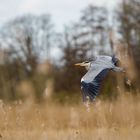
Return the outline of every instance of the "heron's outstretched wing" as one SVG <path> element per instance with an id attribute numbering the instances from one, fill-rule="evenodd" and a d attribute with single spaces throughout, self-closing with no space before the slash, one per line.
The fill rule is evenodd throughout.
<path id="1" fill-rule="evenodd" d="M 81 82 L 81 87 L 83 96 L 83 100 L 84 102 L 88 100 L 89 99 L 90 101 L 94 101 L 95 98 L 98 94 L 100 89 L 101 83 L 104 77 L 106 76 L 110 69 L 108 68 L 104 68 L 106 69 L 101 70 L 95 77 L 92 82 L 88 82 L 88 83 L 84 81 Z"/>

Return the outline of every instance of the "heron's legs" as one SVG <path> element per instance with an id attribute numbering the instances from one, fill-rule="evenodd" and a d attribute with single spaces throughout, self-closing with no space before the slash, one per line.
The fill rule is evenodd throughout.
<path id="1" fill-rule="evenodd" d="M 84 103 L 86 107 L 87 112 L 90 112 L 90 100 L 89 96 L 86 96 L 86 102 Z"/>

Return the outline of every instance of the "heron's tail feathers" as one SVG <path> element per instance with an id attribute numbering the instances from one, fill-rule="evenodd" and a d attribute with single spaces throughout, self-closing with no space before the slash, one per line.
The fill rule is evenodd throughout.
<path id="1" fill-rule="evenodd" d="M 112 57 L 112 62 L 113 62 L 116 67 L 117 65 L 119 61 L 120 60 L 116 57 L 115 53 Z"/>

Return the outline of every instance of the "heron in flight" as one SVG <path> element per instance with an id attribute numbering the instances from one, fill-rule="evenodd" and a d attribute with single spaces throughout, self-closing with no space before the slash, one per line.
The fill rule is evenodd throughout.
<path id="1" fill-rule="evenodd" d="M 120 67 L 117 66 L 119 59 L 114 56 L 98 56 L 94 58 L 88 61 L 87 61 L 80 63 L 74 64 L 77 66 L 82 66 L 86 67 L 87 71 L 87 72 L 81 79 L 81 86 L 83 98 L 83 101 L 86 102 L 87 100 L 91 102 L 94 101 L 99 92 L 101 84 L 102 81 L 109 72 L 111 70 L 115 71 L 116 72 L 124 72 L 124 69 Z"/>

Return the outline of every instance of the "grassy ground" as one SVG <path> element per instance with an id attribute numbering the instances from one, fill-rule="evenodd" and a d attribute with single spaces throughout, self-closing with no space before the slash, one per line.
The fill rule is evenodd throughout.
<path id="1" fill-rule="evenodd" d="M 97 101 L 91 106 L 88 112 L 83 104 L 73 105 L 62 105 L 50 103 L 47 103 L 43 105 L 28 104 L 16 103 L 12 105 L 6 105 L 0 102 L 0 139 L 7 140 L 133 140 L 140 140 L 140 106 L 139 97 L 124 96 L 113 102 L 105 101 Z"/>

